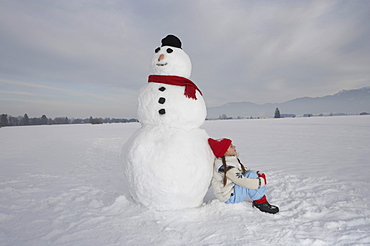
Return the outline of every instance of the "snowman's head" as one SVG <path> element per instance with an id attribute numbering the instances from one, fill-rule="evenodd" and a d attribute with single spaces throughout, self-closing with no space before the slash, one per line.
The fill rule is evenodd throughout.
<path id="1" fill-rule="evenodd" d="M 191 66 L 191 61 L 189 57 L 181 48 L 181 44 L 180 40 L 176 37 L 172 35 L 168 35 L 167 37 L 162 40 L 162 46 L 155 49 L 155 53 L 152 59 L 151 66 L 151 74 L 156 75 L 172 75 L 177 76 L 184 77 L 189 79 L 191 74 L 192 64 Z"/>

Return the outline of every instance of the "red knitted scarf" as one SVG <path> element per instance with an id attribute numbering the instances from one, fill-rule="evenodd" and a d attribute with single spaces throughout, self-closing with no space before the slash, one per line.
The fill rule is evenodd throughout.
<path id="1" fill-rule="evenodd" d="M 178 76 L 162 75 L 150 75 L 148 78 L 148 82 L 162 83 L 171 85 L 184 86 L 185 86 L 185 88 L 184 95 L 189 98 L 191 98 L 197 100 L 196 95 L 196 91 L 197 89 L 202 96 L 202 93 L 198 87 L 190 80 L 186 78 Z"/>

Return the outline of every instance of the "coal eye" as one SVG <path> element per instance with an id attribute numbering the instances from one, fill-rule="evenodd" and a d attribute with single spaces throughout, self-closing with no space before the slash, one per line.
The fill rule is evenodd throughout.
<path id="1" fill-rule="evenodd" d="M 160 47 L 159 47 L 155 49 L 155 53 L 158 53 L 160 51 Z"/>
<path id="2" fill-rule="evenodd" d="M 172 53 L 173 51 L 173 49 L 169 48 L 165 51 L 167 51 L 167 53 Z"/>

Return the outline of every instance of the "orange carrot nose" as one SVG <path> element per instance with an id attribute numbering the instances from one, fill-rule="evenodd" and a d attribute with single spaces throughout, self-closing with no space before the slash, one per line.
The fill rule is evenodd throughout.
<path id="1" fill-rule="evenodd" d="M 158 61 L 162 61 L 160 60 L 164 59 L 164 54 L 161 54 L 158 59 Z"/>

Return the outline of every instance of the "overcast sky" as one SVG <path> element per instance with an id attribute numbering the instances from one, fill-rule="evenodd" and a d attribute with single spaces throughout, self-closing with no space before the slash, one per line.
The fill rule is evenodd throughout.
<path id="1" fill-rule="evenodd" d="M 355 89 L 370 85 L 370 1 L 366 0 L 271 1 L 257 0 L 192 1 L 106 0 L 0 0 L 0 114 L 18 116 L 27 113 L 29 117 L 40 117 L 44 114 L 51 118 L 59 116 L 76 117 L 112 117 L 127 118 L 136 117 L 138 90 L 146 84 L 151 59 L 162 38 L 172 33 L 181 39 L 184 51 L 191 57 L 193 67 L 191 79 L 202 90 L 207 106 L 218 106 L 230 102 L 246 101 L 260 104 L 282 102 L 303 96 L 317 97 L 335 93 L 344 89 Z"/>

